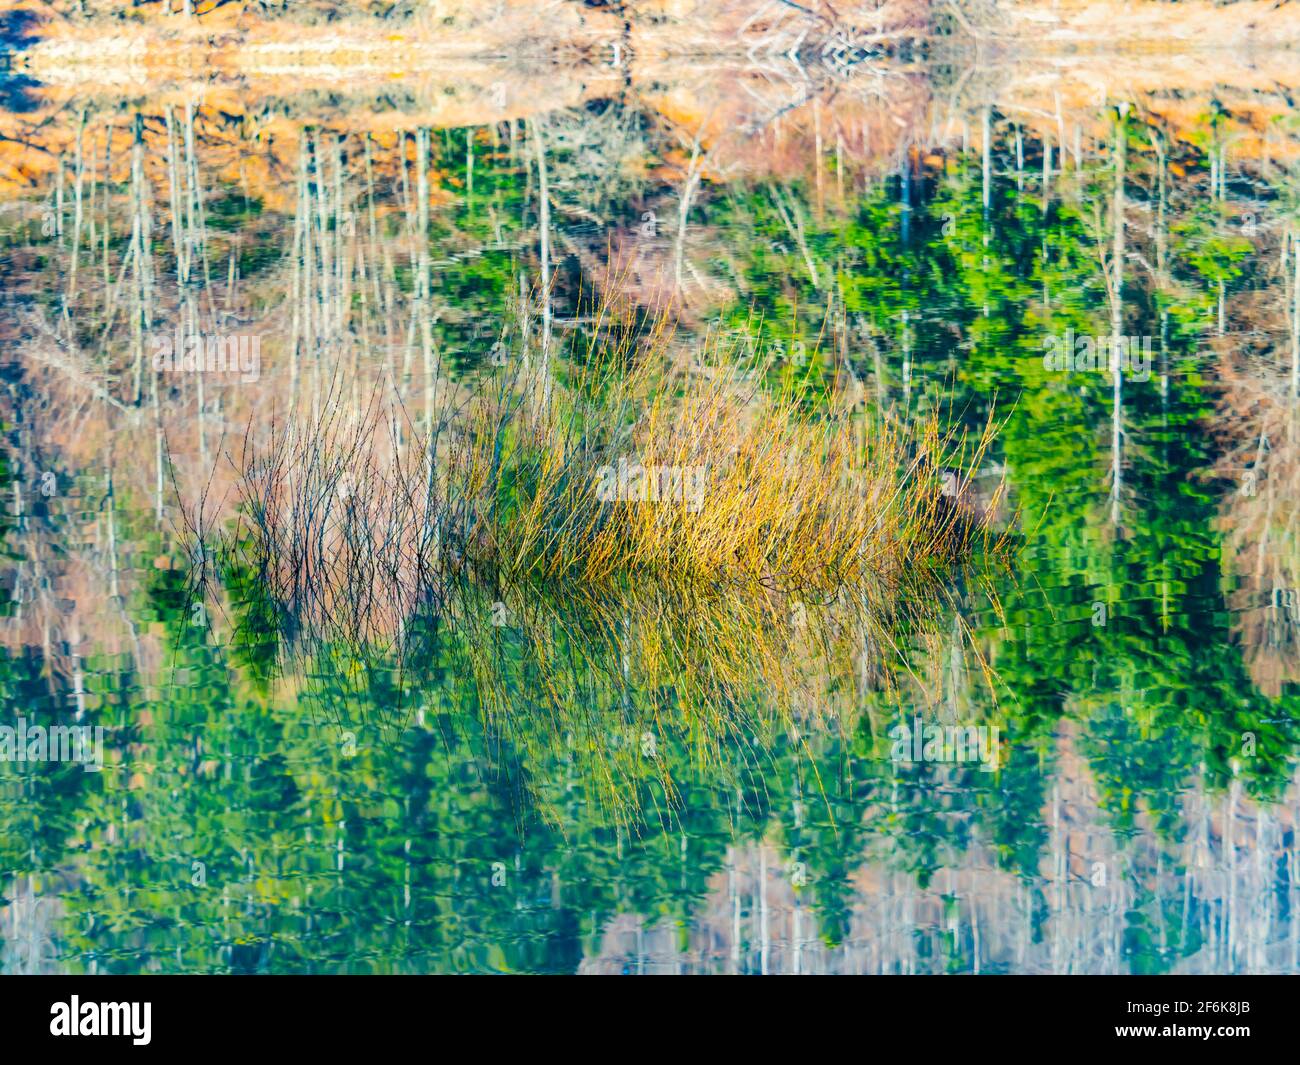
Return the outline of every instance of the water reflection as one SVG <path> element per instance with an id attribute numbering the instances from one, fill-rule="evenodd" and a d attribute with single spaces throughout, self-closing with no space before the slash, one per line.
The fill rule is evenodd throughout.
<path id="1" fill-rule="evenodd" d="M 884 61 L 790 92 L 774 72 L 687 77 L 534 108 L 477 96 L 484 122 L 442 124 L 424 117 L 427 92 L 238 113 L 185 95 L 67 105 L 38 96 L 3 120 L 32 150 L 3 212 L 5 493 L 4 719 L 106 726 L 108 767 L 0 761 L 3 968 L 28 971 L 827 971 L 870 972 L 1295 971 L 1300 960 L 1297 920 L 1294 449 L 1298 373 L 1295 118 L 1269 91 L 1204 89 L 1188 74 L 1177 102 L 1142 78 L 1103 100 L 1018 79 Z M 635 581 L 597 593 L 460 579 L 371 615 L 297 616 L 259 572 L 214 565 L 205 548 L 234 519 L 251 448 L 263 455 L 288 425 L 321 426 L 338 410 L 375 411 L 376 436 L 418 475 L 430 426 L 498 370 L 527 368 L 539 406 L 601 334 L 591 290 L 631 306 L 623 332 L 637 338 L 667 316 L 684 365 L 710 336 L 757 373 L 754 388 L 843 404 L 865 438 L 937 422 L 949 440 L 998 428 L 973 465 L 929 472 L 1013 538 L 1014 557 L 912 576 L 885 599 Z M 999 728 L 999 767 L 895 759 L 890 731 L 920 713 L 930 722 Z M 1109 369 L 1114 337 L 1133 338 L 1127 372 Z M 197 373 L 199 351 L 234 369 Z"/>

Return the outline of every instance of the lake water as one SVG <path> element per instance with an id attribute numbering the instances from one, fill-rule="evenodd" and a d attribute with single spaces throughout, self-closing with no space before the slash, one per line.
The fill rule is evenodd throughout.
<path id="1" fill-rule="evenodd" d="M 0 317 L 4 489 L 0 768 L 0 972 L 386 972 L 813 973 L 1293 972 L 1300 968 L 1300 798 L 1295 779 L 1300 727 L 1300 126 L 1285 94 L 1292 62 L 1263 53 L 1249 77 L 1232 54 L 1145 63 L 1129 55 L 1007 64 L 985 54 L 821 49 L 654 60 L 600 45 L 575 64 L 487 59 L 421 72 L 110 81 L 13 63 L 1 94 Z M 430 605 L 387 593 L 402 577 L 382 561 L 332 599 L 328 622 L 292 613 L 250 568 L 212 559 L 204 544 L 234 528 L 242 484 L 291 421 L 373 417 L 384 446 L 409 451 L 434 403 L 454 403 L 514 359 L 555 377 L 601 332 L 591 295 L 621 298 L 633 333 L 670 322 L 668 349 L 683 361 L 717 337 L 736 358 L 768 356 L 760 390 L 796 380 L 842 396 L 865 423 L 993 436 L 944 480 L 1007 540 L 897 597 L 870 626 L 844 601 L 703 580 L 690 588 L 635 573 L 611 593 L 468 579 Z M 194 336 L 228 356 L 226 373 L 186 358 Z M 290 558 L 306 588 L 330 579 Z"/>

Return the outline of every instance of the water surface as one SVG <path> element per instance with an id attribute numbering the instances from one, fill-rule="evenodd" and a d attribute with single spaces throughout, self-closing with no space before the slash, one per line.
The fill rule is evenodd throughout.
<path id="1" fill-rule="evenodd" d="M 0 969 L 27 972 L 1290 972 L 1300 968 L 1296 766 L 1300 553 L 1297 549 L 1297 123 L 1280 89 L 1241 87 L 1234 58 L 1141 78 L 1120 58 L 1100 95 L 1067 71 L 860 54 L 795 71 L 742 57 L 572 84 L 490 64 L 458 75 L 467 113 L 449 121 L 425 82 L 251 98 L 154 85 L 141 92 L 56 92 L 32 79 L 4 83 L 4 136 L 19 141 L 0 216 L 5 592 L 0 680 L 5 724 L 103 726 L 103 771 L 68 762 L 0 762 Z M 671 317 L 684 358 L 707 336 L 727 336 L 738 357 L 770 355 L 770 381 L 842 393 L 867 416 L 978 433 L 992 416 L 997 438 L 965 480 L 1009 535 L 1010 557 L 961 570 L 882 641 L 825 604 L 631 586 L 612 608 L 556 592 L 470 588 L 437 611 L 392 618 L 388 642 L 270 641 L 256 588 L 234 571 L 196 583 L 193 526 L 227 519 L 244 440 L 269 440 L 289 409 L 307 418 L 380 399 L 400 447 L 439 387 L 466 390 L 503 359 L 564 359 L 590 335 L 592 290 Z M 917 721 L 998 731 L 990 756 L 916 758 L 894 729 Z M 158 370 L 159 337 L 179 349 L 189 335 L 244 339 L 239 373 Z M 729 704 L 722 727 L 693 718 L 693 691 Z M 1119 375 L 1107 369 L 1114 336 L 1125 337 Z"/>

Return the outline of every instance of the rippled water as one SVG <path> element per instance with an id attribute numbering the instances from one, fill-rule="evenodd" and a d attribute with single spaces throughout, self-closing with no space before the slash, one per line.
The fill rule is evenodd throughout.
<path id="1" fill-rule="evenodd" d="M 1280 972 L 1300 969 L 1296 757 L 1300 551 L 1297 547 L 1298 127 L 1279 89 L 1232 88 L 1235 73 L 1112 82 L 1100 99 L 1057 71 L 858 56 L 795 73 L 753 66 L 753 56 L 571 86 L 571 99 L 490 65 L 457 74 L 459 117 L 443 118 L 438 87 L 401 81 L 331 93 L 281 84 L 273 98 L 168 89 L 57 92 L 24 74 L 5 84 L 6 181 L 0 227 L 4 521 L 3 724 L 102 728 L 102 771 L 72 761 L 0 762 L 0 970 L 79 972 Z M 811 382 L 900 427 L 934 416 L 952 431 L 998 430 L 978 469 L 954 473 L 1009 539 L 1011 554 L 949 575 L 947 594 L 879 640 L 820 602 L 755 606 L 716 588 L 685 603 L 642 581 L 607 611 L 559 592 L 467 587 L 454 604 L 387 619 L 396 635 L 381 647 L 279 630 L 249 573 L 196 581 L 195 525 L 231 521 L 238 469 L 287 417 L 378 405 L 400 448 L 439 388 L 468 389 L 503 359 L 565 360 L 592 335 L 591 290 L 670 316 L 683 359 L 709 334 L 773 357 L 778 380 Z M 157 359 L 195 335 L 233 339 L 235 373 L 196 373 Z M 961 755 L 899 740 L 898 725 L 989 729 Z M 1124 335 L 1124 371 L 1050 364 L 1054 351 L 1102 349 Z M 692 717 L 691 684 L 726 694 L 725 728 Z"/>

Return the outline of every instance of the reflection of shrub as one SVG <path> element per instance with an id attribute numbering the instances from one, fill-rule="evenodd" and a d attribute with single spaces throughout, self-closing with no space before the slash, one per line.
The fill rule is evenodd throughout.
<path id="1" fill-rule="evenodd" d="M 205 206 L 206 222 L 210 227 L 223 231 L 236 231 L 263 213 L 260 199 L 232 194 L 209 200 Z"/>
<path id="2" fill-rule="evenodd" d="M 265 244 L 257 244 L 240 250 L 238 262 L 240 277 L 246 278 L 261 272 L 283 259 L 283 253 L 275 247 Z"/>

